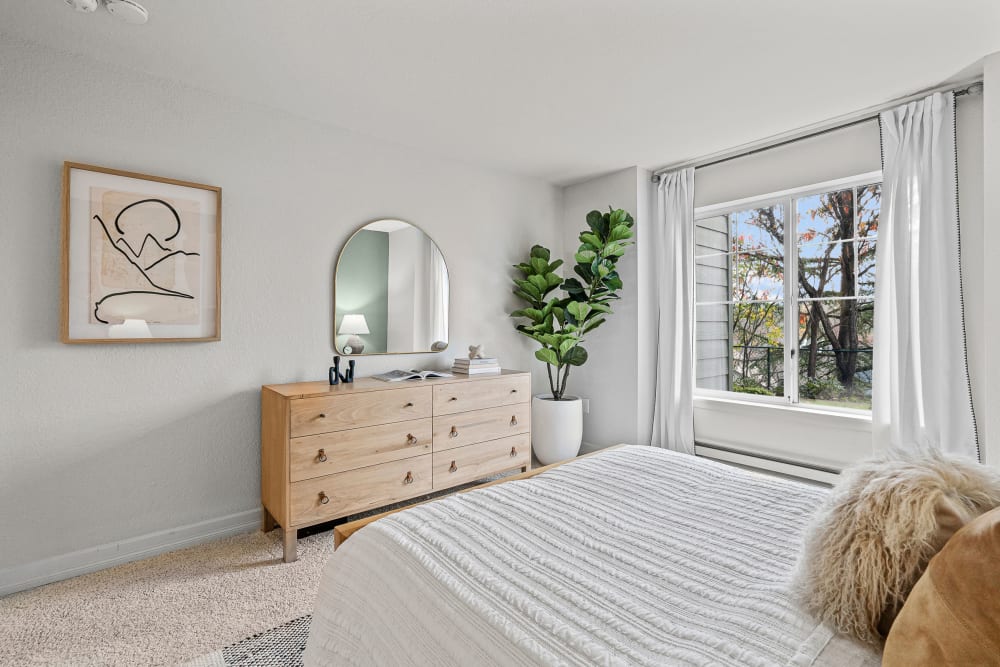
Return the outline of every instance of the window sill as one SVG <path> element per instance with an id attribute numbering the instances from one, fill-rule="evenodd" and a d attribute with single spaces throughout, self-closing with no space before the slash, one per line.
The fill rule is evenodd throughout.
<path id="1" fill-rule="evenodd" d="M 695 394 L 694 398 L 695 404 L 710 408 L 714 404 L 742 406 L 765 410 L 773 410 L 779 412 L 786 412 L 794 414 L 823 416 L 854 420 L 868 424 L 872 423 L 871 412 L 846 408 L 826 407 L 800 403 L 796 404 L 776 401 L 755 400 L 751 398 L 734 398 L 726 396 Z"/>

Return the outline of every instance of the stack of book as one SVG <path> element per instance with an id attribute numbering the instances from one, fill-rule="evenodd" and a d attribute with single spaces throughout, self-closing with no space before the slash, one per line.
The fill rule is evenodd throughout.
<path id="1" fill-rule="evenodd" d="M 501 368 L 497 358 L 477 358 L 473 359 L 465 358 L 455 358 L 452 373 L 463 375 L 477 375 L 500 374 Z"/>

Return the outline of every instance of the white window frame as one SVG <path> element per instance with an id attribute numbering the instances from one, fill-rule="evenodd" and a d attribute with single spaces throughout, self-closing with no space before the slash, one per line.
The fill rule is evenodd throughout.
<path id="1" fill-rule="evenodd" d="M 751 197 L 698 207 L 693 210 L 695 223 L 701 220 L 754 208 L 781 205 L 786 210 L 784 249 L 784 272 L 786 276 L 798 276 L 798 233 L 788 233 L 788 229 L 797 229 L 795 199 L 882 182 L 884 173 L 880 170 L 857 175 Z M 786 372 L 784 378 L 785 396 L 763 396 L 732 391 L 695 388 L 694 395 L 698 397 L 767 405 L 781 405 L 808 412 L 845 414 L 870 418 L 870 410 L 802 403 L 794 399 L 799 396 L 798 361 L 795 357 L 796 350 L 795 346 L 784 344 L 784 369 L 795 369 L 792 373 Z M 783 287 L 784 326 L 785 340 L 788 341 L 788 332 L 798 329 L 798 289 L 790 289 L 786 283 Z M 857 202 L 855 197 L 855 221 L 857 216 Z"/>

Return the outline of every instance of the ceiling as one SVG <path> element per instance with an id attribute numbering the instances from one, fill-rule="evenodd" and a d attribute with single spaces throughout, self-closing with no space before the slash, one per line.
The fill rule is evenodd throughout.
<path id="1" fill-rule="evenodd" d="M 854 111 L 930 87 L 964 72 L 989 53 L 1000 50 L 1000 3 L 995 0 L 470 0 L 141 0 L 151 13 L 146 26 L 125 25 L 102 10 L 92 15 L 77 14 L 60 0 L 4 0 L 0 5 L 0 31 L 64 50 L 122 64 L 149 73 L 444 156 L 562 184 L 632 165 L 654 167 L 720 150 Z"/>

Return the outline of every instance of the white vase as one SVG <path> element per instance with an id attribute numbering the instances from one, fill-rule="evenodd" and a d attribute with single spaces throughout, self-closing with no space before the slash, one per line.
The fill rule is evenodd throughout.
<path id="1" fill-rule="evenodd" d="M 558 401 L 552 399 L 552 394 L 539 394 L 532 397 L 532 449 L 535 456 L 544 466 L 578 456 L 582 442 L 583 426 L 582 402 L 579 397 L 567 396 Z"/>

